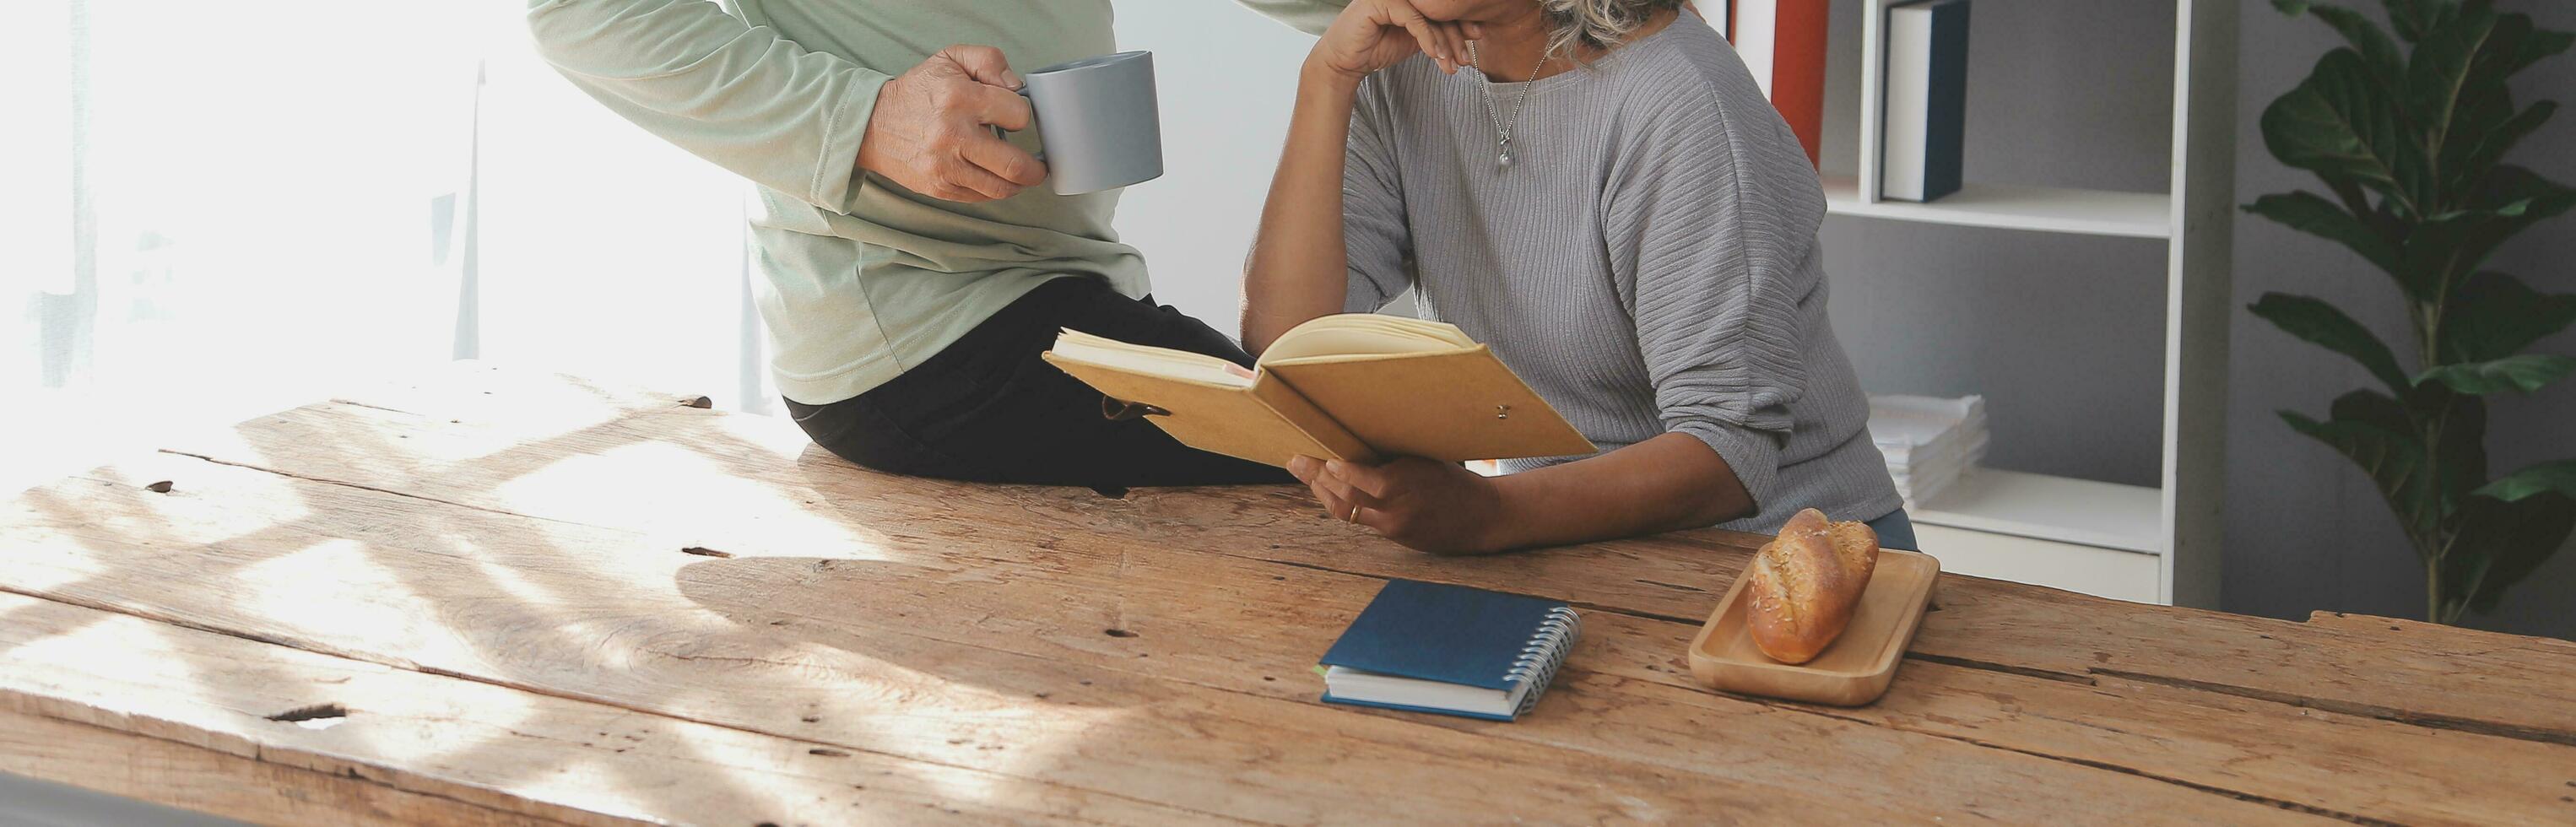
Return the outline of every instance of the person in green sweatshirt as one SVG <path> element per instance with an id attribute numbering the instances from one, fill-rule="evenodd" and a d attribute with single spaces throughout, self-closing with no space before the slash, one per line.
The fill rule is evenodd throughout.
<path id="1" fill-rule="evenodd" d="M 1237 343 L 1194 318 L 1152 302 L 1144 257 L 1118 240 L 1111 222 L 1117 191 L 1061 197 L 1044 188 L 1045 165 L 988 128 L 1026 129 L 1030 116 L 1015 70 L 1115 52 L 1110 0 L 690 0 L 531 0 L 525 19 L 542 58 L 593 98 L 648 132 L 749 180 L 758 195 L 750 226 L 757 250 L 755 298 L 769 332 L 774 378 L 797 422 L 824 448 L 861 465 L 889 472 L 975 481 L 1116 487 L 1290 481 L 1280 469 L 1188 449 L 1145 420 L 1105 417 L 1102 395 L 1039 359 L 1060 327 L 1251 363 Z M 1240 0 L 1244 5 L 1310 32 L 1320 32 L 1347 0 Z"/>

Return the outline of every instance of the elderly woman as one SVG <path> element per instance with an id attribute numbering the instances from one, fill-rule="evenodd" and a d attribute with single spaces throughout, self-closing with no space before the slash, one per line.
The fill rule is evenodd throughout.
<path id="1" fill-rule="evenodd" d="M 1404 544 L 1433 553 L 1482 553 L 1702 526 L 1773 532 L 1801 507 L 1872 522 L 1887 547 L 1914 548 L 1911 525 L 1866 429 L 1867 402 L 1829 325 L 1816 234 L 1825 207 L 1818 179 L 1795 139 L 1726 42 L 1677 0 L 1354 0 L 1322 36 L 1305 63 L 1289 134 L 1246 271 L 1245 344 L 1256 353 L 1293 325 L 1327 313 L 1376 310 L 1410 286 L 1426 316 L 1455 324 L 1484 343 L 1604 451 L 1596 456 L 1509 462 L 1496 478 L 1417 457 L 1376 465 L 1296 459 L 1291 467 L 1334 517 L 1367 525 Z"/>

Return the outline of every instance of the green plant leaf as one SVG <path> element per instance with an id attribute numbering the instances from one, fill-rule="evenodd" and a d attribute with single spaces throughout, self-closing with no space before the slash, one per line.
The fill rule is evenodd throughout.
<path id="1" fill-rule="evenodd" d="M 2539 61 L 2566 51 L 2576 42 L 2576 33 L 2550 30 L 2540 30 L 2535 28 L 2513 48 L 2506 59 L 2507 72 L 2517 72 Z"/>
<path id="2" fill-rule="evenodd" d="M 2440 394 L 2447 399 L 2446 410 L 2439 422 L 2438 442 L 2427 463 L 2434 465 L 2442 501 L 2441 509 L 2445 520 L 2456 516 L 2461 503 L 2487 478 L 2488 460 L 2485 445 L 2487 410 L 2483 397 L 2445 392 Z"/>
<path id="3" fill-rule="evenodd" d="M 2552 117 L 2557 109 L 2555 101 L 2541 101 L 2516 113 L 2509 92 L 2498 88 L 2495 94 L 2485 95 L 2468 101 L 2442 150 L 2442 187 L 2451 192 L 2466 190 L 2487 177 L 2506 152 Z"/>
<path id="4" fill-rule="evenodd" d="M 2420 213 L 2412 178 L 2420 175 L 2422 152 L 2404 133 L 2392 93 L 2371 77 L 2364 58 L 2349 48 L 2337 48 L 2323 56 L 2306 79 L 2266 108 L 2259 123 L 2268 149 L 2285 164 L 2314 172 L 2329 182 L 2351 180 L 2390 197 L 2409 214 Z"/>
<path id="5" fill-rule="evenodd" d="M 2549 354 L 2518 354 L 2488 361 L 2442 365 L 2425 371 L 2416 378 L 2417 383 L 2439 382 L 2460 393 L 2479 395 L 2499 393 L 2509 389 L 2529 393 L 2576 372 L 2576 358 Z"/>
<path id="6" fill-rule="evenodd" d="M 2400 272 L 2401 260 L 2398 248 L 2341 207 L 2323 197 L 2304 191 L 2261 196 L 2244 210 L 2301 231 L 2341 243 L 2393 277 Z"/>
<path id="7" fill-rule="evenodd" d="M 2449 0 L 2383 0 L 2383 4 L 2391 20 L 2392 27 L 2397 36 L 2411 42 L 2418 40 L 2423 33 L 2439 27 L 2457 14 L 2458 6 Z"/>
<path id="8" fill-rule="evenodd" d="M 2363 422 L 2416 439 L 2438 438 L 2424 459 L 2436 474 L 2441 501 L 2438 514 L 2447 519 L 2455 510 L 2457 502 L 2486 480 L 2486 454 L 2484 444 L 2486 409 L 2481 397 L 2457 393 L 2438 382 L 2410 388 L 2402 401 L 2371 390 L 2355 390 L 2337 398 L 2330 409 L 2332 419 Z"/>
<path id="9" fill-rule="evenodd" d="M 2338 397 L 2331 405 L 2329 411 L 2330 419 L 2357 422 L 2372 425 L 2394 433 L 2413 434 L 2416 429 L 2412 416 L 2405 405 L 2384 393 L 2367 389 L 2357 389 Z"/>
<path id="10" fill-rule="evenodd" d="M 2276 413 L 2294 429 L 2331 446 L 2358 465 L 2372 480 L 2411 537 L 2429 537 L 2440 519 L 2439 500 L 2430 474 L 2424 473 L 2422 445 L 2413 438 L 2368 422 L 2339 419 L 2316 421 L 2294 411 L 2282 410 Z"/>
<path id="11" fill-rule="evenodd" d="M 2458 5 L 2447 0 L 2380 0 L 2380 5 L 2388 9 L 2388 28 L 2396 28 L 2396 33 L 2411 44 L 2433 28 L 2438 28 L 2460 12 Z"/>
<path id="12" fill-rule="evenodd" d="M 2443 283 L 2446 277 L 2466 279 L 2506 240 L 2535 223 L 2576 209 L 2576 191 L 2515 164 L 2498 164 L 2465 200 L 2466 206 L 2436 220 L 2423 221 L 2401 243 L 2401 282 L 2412 286 L 2412 296 L 2421 303 L 2446 295 L 2455 285 Z"/>
<path id="13" fill-rule="evenodd" d="M 2496 70 L 2505 75 L 2511 75 L 2539 61 L 2566 51 L 2576 38 L 2572 33 L 2540 29 L 2533 25 L 2528 14 L 2510 13 L 2498 16 L 2489 58 L 2497 63 Z"/>
<path id="14" fill-rule="evenodd" d="M 2444 363 L 2488 361 L 2512 355 L 2542 339 L 2576 324 L 2576 295 L 2539 293 L 2512 276 L 2484 270 L 2463 281 L 2447 302 L 2439 330 L 2438 354 Z"/>
<path id="15" fill-rule="evenodd" d="M 2448 557 L 2459 558 L 2473 566 L 2479 559 L 2485 561 L 2480 576 L 2456 586 L 2469 607 L 2481 613 L 2493 611 L 2505 590 L 2534 571 L 2564 544 L 2576 524 L 2576 499 L 2554 492 L 2544 492 L 2511 502 L 2485 497 L 2472 497 L 2462 506 L 2461 531 L 2452 541 Z"/>
<path id="16" fill-rule="evenodd" d="M 2504 76 L 2490 60 L 2481 66 L 2480 57 L 2496 27 L 2497 17 L 2485 9 L 2463 9 L 2456 18 L 2424 33 L 2416 43 L 2406 71 L 2404 110 L 2429 150 L 2448 146 L 2450 135 L 2473 135 L 2473 125 L 2454 124 L 2463 102 L 2504 95 Z M 2417 205 L 2429 208 L 2435 202 L 2426 180 L 2407 180 Z M 2399 169 L 2411 179 L 2416 174 L 2430 175 L 2431 168 Z M 2439 157 L 2445 154 L 2437 151 L 2429 153 Z"/>
<path id="17" fill-rule="evenodd" d="M 2511 216 L 2526 224 L 2563 214 L 2576 207 L 2576 189 L 2550 180 L 2527 168 L 2510 164 L 2499 164 L 2486 177 L 2471 198 L 2471 207 L 2499 212 L 2519 202 L 2524 206 Z"/>
<path id="18" fill-rule="evenodd" d="M 2554 493 L 2576 499 L 2576 458 L 2531 465 L 2495 480 L 2476 490 L 2475 494 L 2508 502 L 2516 502 L 2544 493 Z"/>
<path id="19" fill-rule="evenodd" d="M 2288 333 L 2354 359 L 2396 392 L 2402 393 L 2412 387 L 2389 348 L 2367 329 L 2327 302 L 2311 297 L 2273 292 L 2265 294 L 2248 309 Z"/>
<path id="20" fill-rule="evenodd" d="M 2405 68 L 2405 59 L 2394 40 L 2377 25 L 2356 11 L 2336 5 L 2310 2 L 2306 0 L 2274 0 L 2275 7 L 2287 15 L 2310 14 L 2337 30 L 2362 56 L 2375 74 L 2392 83 L 2402 76 Z"/>

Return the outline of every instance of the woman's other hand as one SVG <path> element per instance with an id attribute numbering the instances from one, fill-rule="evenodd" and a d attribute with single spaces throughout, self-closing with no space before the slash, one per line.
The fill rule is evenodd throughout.
<path id="1" fill-rule="evenodd" d="M 1418 53 L 1431 56 L 1444 72 L 1454 73 L 1465 60 L 1465 41 L 1481 34 L 1473 22 L 1441 22 L 1428 19 L 1408 0 L 1353 0 L 1320 37 L 1309 60 L 1352 82 Z"/>
<path id="2" fill-rule="evenodd" d="M 1512 547 L 1504 527 L 1507 515 L 1502 494 L 1492 480 L 1460 466 L 1417 457 L 1404 457 L 1376 465 L 1335 460 L 1328 462 L 1302 456 L 1292 458 L 1287 470 L 1310 487 L 1331 517 L 1364 525 L 1403 545 L 1428 553 L 1446 555 L 1489 554 Z"/>

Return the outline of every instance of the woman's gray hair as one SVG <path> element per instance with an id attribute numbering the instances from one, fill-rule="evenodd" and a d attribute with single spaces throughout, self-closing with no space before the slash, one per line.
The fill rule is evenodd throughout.
<path id="1" fill-rule="evenodd" d="M 1681 6 L 1685 0 L 1537 0 L 1547 14 L 1551 35 L 1548 45 L 1550 53 L 1575 57 L 1577 44 L 1596 50 L 1606 50 L 1617 45 L 1659 11 Z"/>

